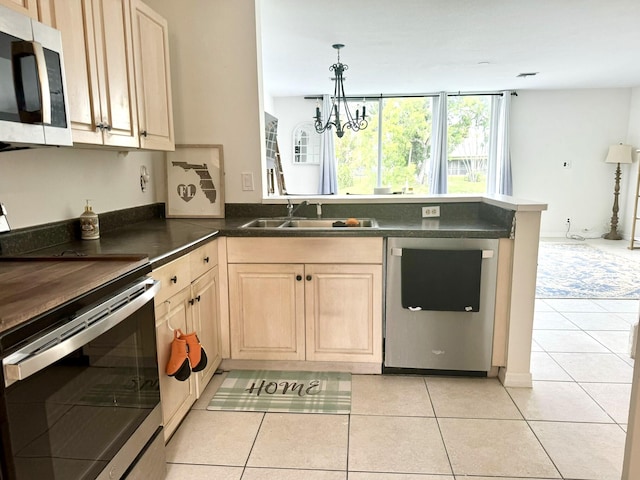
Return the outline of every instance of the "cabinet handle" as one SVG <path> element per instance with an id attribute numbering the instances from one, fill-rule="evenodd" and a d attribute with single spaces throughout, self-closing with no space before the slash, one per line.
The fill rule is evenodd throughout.
<path id="1" fill-rule="evenodd" d="M 301 281 L 302 280 L 302 276 L 301 275 L 297 275 L 296 278 L 297 281 Z"/>
<path id="2" fill-rule="evenodd" d="M 177 276 L 174 276 L 170 278 L 171 283 L 175 283 L 173 284 L 177 283 Z"/>
<path id="3" fill-rule="evenodd" d="M 146 138 L 148 134 L 149 133 L 145 130 L 142 130 L 140 133 L 141 136 Z"/>
<path id="4" fill-rule="evenodd" d="M 209 263 L 210 259 L 210 257 L 208 256 L 206 257 L 204 257 L 204 263 Z"/>
<path id="5" fill-rule="evenodd" d="M 312 276 L 311 275 L 307 275 L 306 278 L 307 281 L 311 281 L 312 280 Z"/>
<path id="6" fill-rule="evenodd" d="M 98 130 L 102 131 L 105 127 L 104 123 L 100 122 L 96 124 L 96 130 Z"/>
<path id="7" fill-rule="evenodd" d="M 195 299 L 191 298 L 193 299 L 190 299 L 188 303 L 193 306 L 195 302 Z"/>
<path id="8" fill-rule="evenodd" d="M 197 303 L 198 302 L 200 302 L 201 298 L 201 296 L 200 295 L 196 296 Z"/>
<path id="9" fill-rule="evenodd" d="M 107 124 L 104 125 L 104 129 L 105 129 L 109 132 L 110 132 L 112 128 L 111 125 Z"/>

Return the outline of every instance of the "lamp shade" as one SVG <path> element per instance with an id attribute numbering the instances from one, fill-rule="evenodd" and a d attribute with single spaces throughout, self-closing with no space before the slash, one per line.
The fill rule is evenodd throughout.
<path id="1" fill-rule="evenodd" d="M 628 164 L 632 163 L 632 146 L 628 145 L 619 144 L 610 146 L 605 162 L 608 163 L 615 163 Z"/>

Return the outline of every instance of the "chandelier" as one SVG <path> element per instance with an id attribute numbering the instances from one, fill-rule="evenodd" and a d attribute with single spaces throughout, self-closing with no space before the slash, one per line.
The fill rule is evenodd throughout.
<path id="1" fill-rule="evenodd" d="M 337 135 L 340 139 L 344 134 L 345 129 L 350 129 L 355 132 L 366 128 L 368 124 L 366 117 L 366 107 L 362 105 L 362 116 L 357 108 L 354 117 L 351 112 L 345 95 L 343 83 L 344 81 L 343 73 L 348 69 L 348 65 L 340 63 L 340 49 L 345 46 L 342 44 L 333 44 L 333 48 L 337 50 L 337 62 L 330 67 L 330 71 L 334 72 L 335 76 L 333 79 L 335 81 L 334 92 L 330 109 L 326 123 L 323 125 L 320 107 L 316 105 L 315 128 L 317 133 L 321 133 L 335 126 Z M 342 112 L 346 118 L 343 124 L 341 121 L 341 116 Z"/>

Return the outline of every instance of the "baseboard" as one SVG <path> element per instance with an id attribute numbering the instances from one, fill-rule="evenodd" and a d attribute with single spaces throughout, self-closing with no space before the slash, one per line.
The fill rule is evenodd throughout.
<path id="1" fill-rule="evenodd" d="M 506 387 L 532 388 L 532 377 L 531 373 L 514 373 L 508 372 L 505 367 L 501 367 L 498 373 L 498 377 L 503 385 Z"/>
<path id="2" fill-rule="evenodd" d="M 382 374 L 382 365 L 374 363 L 338 362 L 318 362 L 300 361 L 252 360 L 244 360 L 224 359 L 221 364 L 220 368 L 224 370 L 284 370 L 292 371 L 296 370 L 305 371 L 326 371 L 347 372 L 355 374 Z"/>

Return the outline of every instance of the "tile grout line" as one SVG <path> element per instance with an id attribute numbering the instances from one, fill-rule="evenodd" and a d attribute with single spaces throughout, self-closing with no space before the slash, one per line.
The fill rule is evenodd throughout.
<path id="1" fill-rule="evenodd" d="M 240 479 L 241 480 L 245 473 L 248 466 L 248 462 L 252 453 L 258 438 L 259 434 L 264 422 L 267 412 L 262 412 L 262 418 L 259 425 L 257 430 L 250 449 L 246 459 L 244 463 L 243 469 L 241 474 Z"/>
<path id="2" fill-rule="evenodd" d="M 427 378 L 426 375 L 423 379 L 424 386 L 426 390 L 429 401 L 431 405 L 436 423 L 442 444 L 445 451 L 451 472 L 451 476 L 455 479 L 456 474 L 454 470 L 450 454 L 446 444 L 440 423 L 439 418 L 437 415 L 436 411 L 428 386 Z"/>

